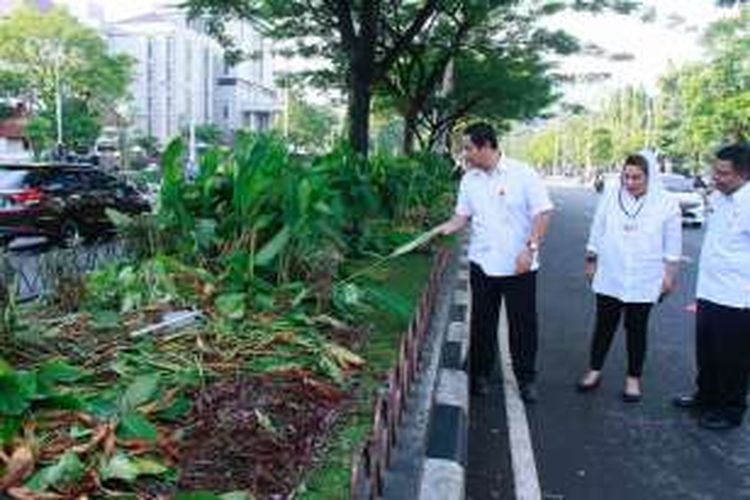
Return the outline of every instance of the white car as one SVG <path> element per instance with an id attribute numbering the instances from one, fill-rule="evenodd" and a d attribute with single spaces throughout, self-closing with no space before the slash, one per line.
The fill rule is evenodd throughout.
<path id="1" fill-rule="evenodd" d="M 705 221 L 706 205 L 704 194 L 695 188 L 693 179 L 680 174 L 670 173 L 663 173 L 661 177 L 664 188 L 668 195 L 674 197 L 679 204 L 682 216 L 683 225 L 698 226 L 702 226 Z"/>

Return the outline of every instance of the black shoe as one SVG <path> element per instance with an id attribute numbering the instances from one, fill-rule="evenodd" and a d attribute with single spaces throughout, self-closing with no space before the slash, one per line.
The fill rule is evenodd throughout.
<path id="1" fill-rule="evenodd" d="M 640 402 L 642 398 L 642 394 L 640 393 L 629 393 L 625 391 L 624 390 L 621 394 L 621 398 L 624 402 L 629 403 L 636 403 Z"/>
<path id="2" fill-rule="evenodd" d="M 730 419 L 723 414 L 718 412 L 708 412 L 700 418 L 699 423 L 698 421 L 700 427 L 711 430 L 726 430 L 740 426 L 741 421 L 734 419 Z"/>
<path id="3" fill-rule="evenodd" d="M 694 410 L 702 408 L 702 403 L 699 398 L 694 395 L 683 395 L 672 398 L 672 405 L 677 408 Z"/>
<path id="4" fill-rule="evenodd" d="M 593 383 L 587 384 L 582 381 L 577 382 L 576 387 L 576 391 L 582 393 L 589 392 L 593 391 L 599 387 L 601 383 L 602 377 L 598 377 Z"/>
<path id="5" fill-rule="evenodd" d="M 520 396 L 523 401 L 528 404 L 532 404 L 538 402 L 539 397 L 538 391 L 534 382 L 528 382 L 520 384 L 519 390 Z"/>
<path id="6" fill-rule="evenodd" d="M 483 397 L 489 395 L 490 391 L 490 386 L 487 377 L 477 376 L 479 377 L 474 377 L 470 385 L 471 395 L 476 396 Z"/>

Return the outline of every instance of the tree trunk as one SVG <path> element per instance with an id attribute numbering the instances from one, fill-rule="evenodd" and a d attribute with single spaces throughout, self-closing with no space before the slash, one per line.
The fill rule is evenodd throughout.
<path id="1" fill-rule="evenodd" d="M 367 157 L 369 146 L 369 119 L 371 99 L 371 90 L 369 81 L 355 71 L 353 71 L 348 102 L 349 132 L 349 141 L 354 151 Z"/>
<path id="2" fill-rule="evenodd" d="M 409 155 L 413 153 L 415 149 L 417 120 L 417 111 L 409 110 L 403 115 L 404 123 L 403 150 L 404 155 Z"/>

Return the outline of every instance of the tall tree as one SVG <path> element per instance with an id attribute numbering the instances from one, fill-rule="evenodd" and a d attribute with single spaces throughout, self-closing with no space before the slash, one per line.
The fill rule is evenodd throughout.
<path id="1" fill-rule="evenodd" d="M 16 87 L 20 85 L 36 111 L 54 115 L 56 96 L 61 93 L 67 109 L 91 114 L 97 122 L 101 114 L 111 111 L 115 103 L 125 98 L 131 75 L 132 60 L 125 55 L 108 55 L 105 43 L 96 31 L 81 24 L 63 8 L 55 7 L 45 12 L 21 6 L 0 21 L 0 64 L 5 72 L 15 75 Z M 86 140 L 91 131 L 91 126 L 78 123 L 85 134 L 77 139 Z"/>
<path id="2" fill-rule="evenodd" d="M 317 75 L 329 81 L 333 75 L 343 75 L 344 82 L 337 82 L 348 90 L 349 139 L 355 151 L 366 154 L 368 150 L 369 116 L 374 85 L 381 80 L 397 59 L 434 16 L 442 3 L 437 0 L 425 0 L 420 2 L 395 0 L 388 2 L 381 0 L 186 0 L 190 15 L 207 17 L 211 30 L 224 43 L 234 48 L 225 28 L 227 22 L 234 18 L 249 20 L 262 19 L 267 27 L 267 34 L 280 39 L 293 39 L 296 45 L 295 53 L 324 58 L 333 64 L 334 70 L 321 72 Z"/>
<path id="3" fill-rule="evenodd" d="M 295 53 L 327 59 L 330 65 L 327 69 L 317 72 L 318 82 L 324 81 L 328 86 L 334 82 L 347 91 L 349 138 L 355 151 L 367 154 L 370 110 L 374 88 L 381 84 L 399 59 L 408 56 L 408 50 L 425 31 L 434 27 L 441 15 L 464 11 L 489 12 L 488 5 L 499 2 L 490 0 L 334 0 L 185 0 L 184 4 L 192 15 L 206 17 L 210 28 L 223 44 L 232 45 L 225 26 L 229 20 L 238 18 L 247 20 L 262 19 L 266 25 L 268 34 L 277 38 L 295 40 Z M 560 0 L 547 2 L 549 10 L 569 7 L 594 11 L 612 7 L 620 9 L 632 7 L 634 2 L 627 0 Z M 522 6 L 518 0 L 504 0 L 504 4 Z"/>

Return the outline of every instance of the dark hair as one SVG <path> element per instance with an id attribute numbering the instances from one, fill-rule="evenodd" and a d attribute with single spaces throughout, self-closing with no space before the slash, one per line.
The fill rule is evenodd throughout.
<path id="1" fill-rule="evenodd" d="M 498 143 L 496 134 L 492 126 L 485 122 L 476 122 L 469 125 L 464 129 L 463 135 L 469 137 L 471 141 L 476 147 L 481 148 L 489 146 L 493 149 L 498 149 Z"/>
<path id="2" fill-rule="evenodd" d="M 642 155 L 638 154 L 632 154 L 627 156 L 623 165 L 623 170 L 626 165 L 631 165 L 639 167 L 644 173 L 648 177 L 649 172 L 647 160 Z"/>
<path id="3" fill-rule="evenodd" d="M 727 161 L 731 163 L 734 170 L 741 176 L 746 179 L 750 179 L 750 146 L 746 143 L 736 143 L 721 147 L 716 153 L 716 158 L 723 161 Z"/>

